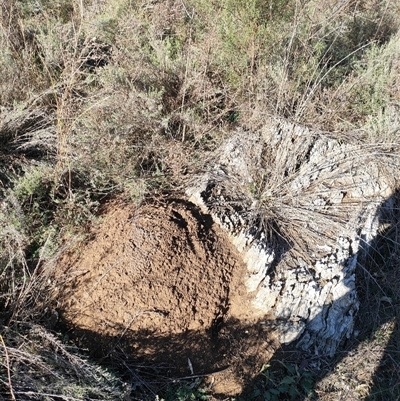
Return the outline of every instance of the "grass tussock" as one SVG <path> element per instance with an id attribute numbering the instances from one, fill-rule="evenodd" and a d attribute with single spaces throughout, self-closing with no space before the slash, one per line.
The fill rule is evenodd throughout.
<path id="1" fill-rule="evenodd" d="M 0 24 L 0 226 L 1 382 L 7 390 L 1 396 L 19 399 L 117 399 L 123 395 L 119 381 L 70 349 L 59 339 L 38 325 L 45 315 L 46 286 L 41 268 L 44 262 L 59 250 L 66 238 L 73 236 L 94 219 L 99 208 L 107 198 L 118 195 L 139 203 L 146 195 L 160 193 L 181 187 L 192 173 L 204 168 L 208 156 L 237 124 L 251 131 L 262 127 L 267 116 L 278 116 L 328 133 L 336 139 L 387 154 L 387 162 L 398 153 L 400 90 L 400 7 L 398 1 L 269 0 L 180 1 L 80 0 L 4 0 L 1 5 Z M 293 212 L 293 195 L 278 173 L 272 188 L 284 195 L 279 210 L 271 209 L 274 217 L 287 215 L 286 206 Z M 264 190 L 254 188 L 255 198 L 269 198 Z M 390 257 L 398 254 L 398 248 L 389 251 Z"/>

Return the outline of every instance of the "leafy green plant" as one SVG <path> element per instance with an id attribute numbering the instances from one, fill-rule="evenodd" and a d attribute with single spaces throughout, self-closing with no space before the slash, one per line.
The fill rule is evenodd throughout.
<path id="1" fill-rule="evenodd" d="M 182 384 L 171 386 L 167 389 L 165 396 L 160 401 L 208 401 L 209 397 L 204 389 L 198 386 L 195 382 L 194 385 Z"/>
<path id="2" fill-rule="evenodd" d="M 252 395 L 255 400 L 271 401 L 288 400 L 297 400 L 303 397 L 311 397 L 313 394 L 314 376 L 311 372 L 305 371 L 300 372 L 299 368 L 294 364 L 282 364 L 284 371 L 278 373 L 274 372 L 270 369 L 270 365 L 265 365 L 262 369 L 260 375 L 262 379 L 262 385 L 255 388 Z"/>

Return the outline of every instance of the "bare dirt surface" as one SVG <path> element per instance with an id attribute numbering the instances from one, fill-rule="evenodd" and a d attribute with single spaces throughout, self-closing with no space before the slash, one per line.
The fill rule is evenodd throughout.
<path id="1" fill-rule="evenodd" d="M 246 267 L 223 231 L 214 223 L 209 215 L 203 213 L 194 205 L 182 199 L 174 199 L 163 202 L 149 203 L 137 208 L 127 204 L 110 203 L 103 215 L 101 224 L 91 230 L 90 238 L 77 249 L 64 254 L 58 262 L 56 279 L 59 283 L 58 307 L 73 337 L 99 356 L 108 356 L 118 348 L 134 360 L 166 366 L 170 376 L 207 375 L 215 393 L 229 395 L 241 393 L 243 386 L 271 356 L 276 345 L 260 322 L 248 320 L 249 304 L 242 282 Z"/>

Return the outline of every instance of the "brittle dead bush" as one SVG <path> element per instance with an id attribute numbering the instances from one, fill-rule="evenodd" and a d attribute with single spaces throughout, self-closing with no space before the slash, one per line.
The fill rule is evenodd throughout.
<path id="1" fill-rule="evenodd" d="M 39 399 L 48 400 L 52 399 L 71 400 L 92 399 L 115 400 L 120 398 L 124 391 L 122 383 L 106 370 L 89 362 L 79 353 L 79 349 L 67 345 L 40 325 L 21 323 L 18 331 L 4 327 L 2 336 L 6 338 L 12 337 L 7 346 L 7 358 L 3 363 L 3 368 L 10 372 L 9 381 L 2 379 L 3 389 L 0 395 L 5 400 L 8 394 L 12 399 L 24 400 Z M 19 380 L 14 379 L 21 376 Z"/>
<path id="2" fill-rule="evenodd" d="M 320 130 L 341 141 L 352 142 L 365 150 L 365 154 L 384 153 L 383 164 L 397 158 L 399 138 L 400 6 L 397 0 L 375 1 L 224 0 L 219 2 L 170 0 L 162 2 L 119 0 L 96 1 L 92 0 L 4 0 L 0 7 L 0 274 L 2 334 L 9 353 L 9 365 L 3 364 L 11 373 L 12 384 L 19 399 L 50 399 L 58 385 L 58 399 L 90 399 L 93 388 L 84 386 L 83 394 L 63 392 L 69 385 L 64 380 L 75 383 L 76 360 L 63 344 L 35 325 L 45 316 L 46 285 L 41 269 L 44 260 L 59 250 L 62 243 L 92 220 L 105 199 L 117 195 L 139 202 L 147 195 L 181 188 L 193 172 L 204 169 L 208 158 L 236 124 L 252 131 L 262 127 L 267 116 L 276 115 Z M 284 221 L 292 238 L 296 238 L 297 221 L 309 219 L 309 210 L 291 220 L 287 208 L 293 211 L 292 197 L 281 171 L 277 170 L 258 195 L 271 183 L 281 202 L 273 207 L 265 203 L 258 212 Z M 47 369 L 55 381 L 47 386 L 29 374 L 36 366 L 40 372 Z M 88 367 L 79 373 L 86 384 L 100 372 L 80 360 L 76 363 Z M 71 365 L 64 370 L 54 349 L 60 350 Z M 114 387 L 104 384 L 104 398 L 115 396 Z M 0 380 L 11 385 L 2 371 Z M 22 319 L 27 326 L 20 333 Z"/>

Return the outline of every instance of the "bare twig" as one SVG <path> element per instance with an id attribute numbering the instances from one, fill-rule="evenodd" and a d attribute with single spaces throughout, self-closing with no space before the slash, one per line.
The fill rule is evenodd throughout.
<path id="1" fill-rule="evenodd" d="M 2 335 L 0 333 L 0 341 L 4 349 L 5 355 L 5 359 L 7 372 L 8 384 L 10 395 L 12 401 L 16 401 L 12 386 L 11 377 L 10 364 L 8 352 Z"/>
<path id="2" fill-rule="evenodd" d="M 57 394 L 44 393 L 40 392 L 28 391 L 20 391 L 22 392 L 17 392 L 18 395 L 31 396 L 37 396 L 50 397 L 53 399 L 58 399 L 68 401 L 80 401 L 81 399 L 80 397 L 79 399 L 77 398 L 68 396 Z"/>

